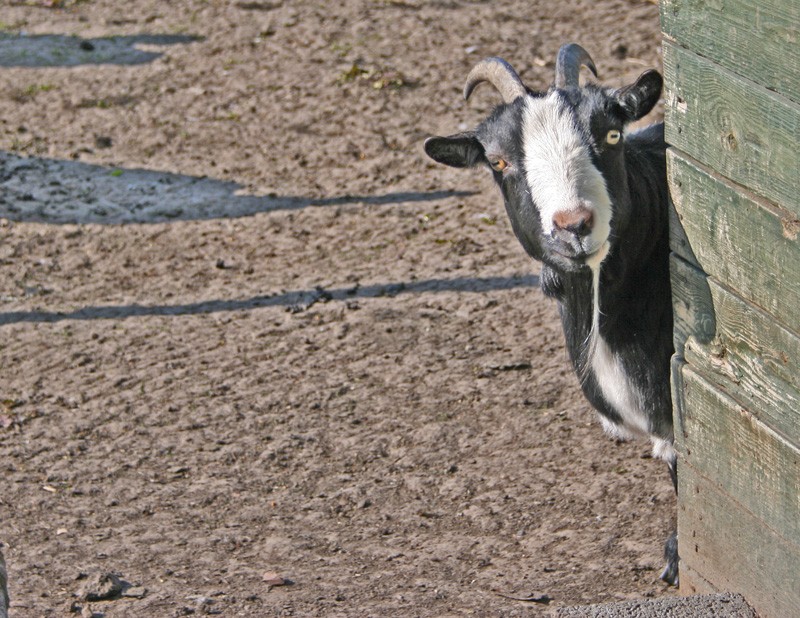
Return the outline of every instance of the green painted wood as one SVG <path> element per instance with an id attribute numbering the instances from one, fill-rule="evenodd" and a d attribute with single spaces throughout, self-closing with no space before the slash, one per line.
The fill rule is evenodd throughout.
<path id="1" fill-rule="evenodd" d="M 800 239 L 800 219 L 794 214 L 784 211 L 746 191 L 672 149 L 668 154 L 668 166 L 675 208 L 698 262 L 704 271 L 724 285 L 737 291 L 743 298 L 761 307 L 791 329 L 800 329 Z"/>
<path id="2" fill-rule="evenodd" d="M 691 157 L 737 183 L 778 204 L 800 217 L 800 177 L 797 152 L 797 140 L 800 133 L 800 105 L 772 92 L 670 42 L 664 41 L 664 67 L 666 82 L 665 113 L 667 141 Z"/>
<path id="3" fill-rule="evenodd" d="M 685 342 L 689 336 L 693 336 L 702 342 L 708 342 L 712 340 L 716 331 L 714 308 L 711 294 L 706 275 L 703 271 L 673 254 L 670 259 L 670 266 L 673 306 L 673 317 L 674 321 L 673 338 L 676 354 L 683 355 Z"/>
<path id="4" fill-rule="evenodd" d="M 684 427 L 681 437 L 681 465 L 690 466 L 715 483 L 735 501 L 776 534 L 793 543 L 800 545 L 800 450 L 769 428 L 725 393 L 713 387 L 688 364 L 682 369 L 683 393 L 685 398 Z"/>
<path id="5" fill-rule="evenodd" d="M 665 35 L 679 44 L 714 62 L 767 88 L 800 102 L 800 4 L 800 0 L 737 0 L 733 2 L 698 0 L 661 0 L 661 24 Z"/>
<path id="6" fill-rule="evenodd" d="M 682 465 L 679 481 L 678 531 L 681 562 L 681 591 L 684 592 L 684 572 L 690 585 L 694 584 L 698 591 L 708 592 L 708 581 L 717 589 L 740 592 L 761 618 L 786 618 L 800 615 L 800 546 L 795 539 L 786 539 L 762 524 L 760 520 L 691 466 Z"/>
<path id="7" fill-rule="evenodd" d="M 684 581 L 742 592 L 762 617 L 800 615 L 800 438 L 800 169 L 797 142 L 800 132 L 800 0 L 661 0 L 661 15 L 665 33 L 664 50 L 666 137 L 673 147 L 668 154 L 668 175 L 675 208 L 670 222 L 671 260 L 676 354 L 671 362 L 676 444 L 681 460 L 679 484 L 679 538 Z"/>
<path id="8" fill-rule="evenodd" d="M 704 344 L 690 337 L 684 348 L 684 357 L 693 367 L 728 393 L 731 397 L 753 413 L 760 420 L 796 447 L 800 448 L 800 336 L 780 325 L 768 314 L 742 300 L 712 280 L 709 287 L 716 316 L 716 337 Z"/>
<path id="9" fill-rule="evenodd" d="M 682 443 L 685 426 L 685 422 L 682 369 L 686 363 L 684 357 L 678 354 L 674 354 L 671 359 L 671 368 L 670 383 L 673 406 L 674 447 L 678 453 L 680 458 L 682 452 Z"/>
<path id="10" fill-rule="evenodd" d="M 675 207 L 671 203 L 669 211 L 669 233 L 670 247 L 672 251 L 685 261 L 698 267 L 697 259 L 693 252 L 690 244 Z M 668 172 L 668 180 L 672 180 L 669 177 L 669 169 Z"/>

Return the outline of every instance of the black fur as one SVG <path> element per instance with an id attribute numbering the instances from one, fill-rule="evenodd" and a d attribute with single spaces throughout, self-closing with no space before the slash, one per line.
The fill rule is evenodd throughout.
<path id="1" fill-rule="evenodd" d="M 642 135 L 634 135 L 626 143 L 624 176 L 611 179 L 604 173 L 614 198 L 610 254 L 603 263 L 600 284 L 600 333 L 622 362 L 628 375 L 648 402 L 652 435 L 672 441 L 672 409 L 669 377 L 673 326 L 669 270 L 668 201 L 663 125 L 655 125 Z M 542 291 L 558 300 L 568 349 L 574 368 L 584 376 L 583 392 L 597 410 L 613 422 L 619 422 L 619 415 L 603 398 L 591 372 L 585 372 L 583 351 L 591 326 L 592 286 L 589 270 L 559 270 L 545 264 L 542 270 L 553 270 L 541 279 L 549 286 Z M 627 185 L 628 194 L 613 188 Z"/>
<path id="2" fill-rule="evenodd" d="M 603 175 L 613 204 L 609 253 L 601 265 L 599 333 L 622 364 L 628 376 L 645 399 L 650 435 L 671 442 L 673 437 L 670 380 L 670 359 L 673 353 L 672 334 L 673 323 L 669 270 L 668 213 L 669 209 L 663 124 L 657 124 L 629 135 L 616 146 L 608 146 L 604 139 L 609 130 L 623 130 L 625 125 L 646 115 L 659 99 L 663 80 L 656 71 L 647 71 L 632 85 L 614 91 L 590 84 L 578 89 L 558 92 L 572 113 L 574 125 L 590 151 L 593 164 Z M 528 255 L 543 263 L 540 280 L 543 292 L 558 301 L 568 352 L 587 399 L 606 418 L 618 426 L 622 420 L 618 411 L 607 401 L 592 372 L 587 370 L 587 341 L 591 332 L 593 299 L 591 270 L 553 250 L 552 239 L 542 233 L 540 219 L 527 187 L 524 169 L 522 118 L 526 98 L 522 97 L 498 107 L 475 131 L 447 138 L 430 138 L 425 145 L 426 152 L 437 161 L 460 168 L 503 158 L 520 171 L 513 174 L 494 172 L 514 232 Z M 671 536 L 665 550 L 669 563 L 662 576 L 668 581 L 677 582 L 677 537 Z M 670 471 L 676 483 L 676 463 L 670 460 Z"/>

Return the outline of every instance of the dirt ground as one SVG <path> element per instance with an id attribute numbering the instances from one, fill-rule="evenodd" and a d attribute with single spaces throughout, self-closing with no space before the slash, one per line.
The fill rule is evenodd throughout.
<path id="1" fill-rule="evenodd" d="M 538 616 L 564 605 L 677 594 L 658 580 L 663 542 L 673 525 L 675 502 L 666 470 L 643 443 L 619 444 L 605 437 L 569 370 L 555 306 L 538 291 L 537 268 L 518 247 L 488 172 L 437 167 L 422 152 L 423 138 L 473 126 L 498 100 L 490 88 L 480 88 L 468 105 L 459 94 L 467 71 L 485 55 L 505 56 L 531 85 L 547 87 L 559 44 L 578 40 L 593 54 L 603 81 L 616 86 L 661 63 L 658 9 L 650 0 L 481 0 L 204 1 L 0 1 L 0 538 L 8 567 L 11 616 Z"/>

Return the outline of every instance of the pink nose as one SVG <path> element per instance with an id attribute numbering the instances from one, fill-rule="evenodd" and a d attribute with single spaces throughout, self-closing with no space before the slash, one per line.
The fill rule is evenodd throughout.
<path id="1" fill-rule="evenodd" d="M 593 225 L 593 212 L 587 208 L 582 206 L 576 209 L 565 211 L 558 211 L 553 217 L 553 224 L 556 229 L 566 231 L 579 236 L 586 236 L 592 231 Z"/>

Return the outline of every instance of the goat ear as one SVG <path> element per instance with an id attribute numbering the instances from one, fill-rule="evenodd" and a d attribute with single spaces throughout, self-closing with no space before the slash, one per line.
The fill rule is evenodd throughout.
<path id="1" fill-rule="evenodd" d="M 426 154 L 437 162 L 453 167 L 461 168 L 474 166 L 484 160 L 484 151 L 483 147 L 473 133 L 462 133 L 446 137 L 431 137 L 426 140 L 424 146 Z"/>
<path id="2" fill-rule="evenodd" d="M 644 73 L 633 83 L 616 91 L 615 96 L 628 117 L 630 121 L 638 120 L 651 111 L 660 98 L 663 82 L 662 76 L 656 70 L 649 70 Z"/>

